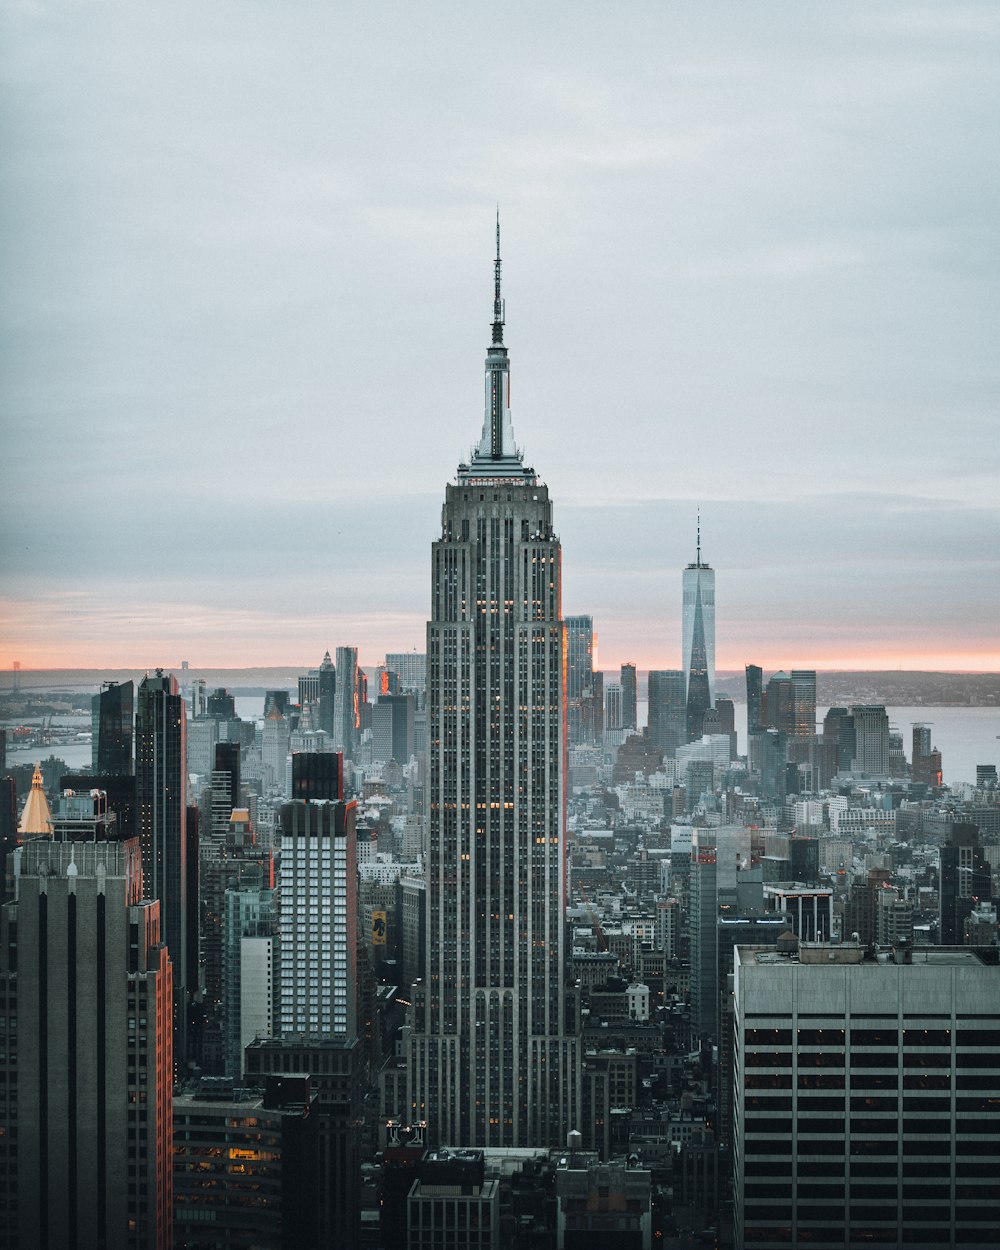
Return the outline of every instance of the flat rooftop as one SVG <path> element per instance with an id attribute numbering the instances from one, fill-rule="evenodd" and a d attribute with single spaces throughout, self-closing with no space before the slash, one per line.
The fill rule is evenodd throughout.
<path id="1" fill-rule="evenodd" d="M 804 964 L 814 966 L 834 966 L 855 965 L 874 968 L 889 965 L 988 966 L 997 963 L 996 954 L 991 958 L 988 951 L 967 947 L 914 947 L 905 951 L 890 949 L 879 950 L 873 957 L 868 957 L 865 948 L 851 943 L 818 943 L 800 942 L 798 954 L 781 954 L 770 948 L 738 946 L 740 964 L 763 966 Z"/>

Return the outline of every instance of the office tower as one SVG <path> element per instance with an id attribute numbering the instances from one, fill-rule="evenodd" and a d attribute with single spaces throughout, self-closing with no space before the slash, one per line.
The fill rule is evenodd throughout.
<path id="1" fill-rule="evenodd" d="M 233 865 L 238 875 L 224 894 L 222 951 L 224 1070 L 226 1076 L 238 1080 L 242 1077 L 244 1049 L 257 1037 L 272 1037 L 275 1032 L 278 982 L 277 953 L 277 902 L 269 861 L 248 861 Z"/>
<path id="2" fill-rule="evenodd" d="M 300 674 L 297 679 L 297 685 L 298 703 L 301 709 L 305 709 L 307 705 L 318 703 L 319 699 L 319 669 L 311 669 L 305 674 Z M 329 658 L 329 651 L 324 658 Z M 329 665 L 332 669 L 332 660 Z"/>
<path id="3" fill-rule="evenodd" d="M 795 723 L 795 693 L 792 680 L 784 671 L 778 671 L 768 680 L 763 701 L 764 726 L 789 736 L 793 734 Z"/>
<path id="4" fill-rule="evenodd" d="M 200 891 L 201 974 L 203 1025 L 199 1062 L 206 1073 L 219 1075 L 224 1069 L 226 1036 L 226 985 L 225 954 L 226 892 L 228 887 L 241 888 L 245 880 L 263 882 L 262 889 L 274 889 L 273 852 L 257 845 L 256 834 L 246 808 L 229 809 L 224 818 L 220 813 L 230 805 L 224 801 L 214 813 L 211 832 L 202 842 L 199 860 L 201 872 Z"/>
<path id="5" fill-rule="evenodd" d="M 979 828 L 975 825 L 958 823 L 951 826 L 947 842 L 940 849 L 939 913 L 939 943 L 943 945 L 961 945 L 964 920 L 978 901 L 989 901 L 992 894 L 991 870 L 980 842 Z"/>
<path id="6" fill-rule="evenodd" d="M 357 649 L 353 647 L 337 647 L 336 652 L 336 683 L 334 705 L 334 720 L 333 733 L 335 746 L 350 758 L 354 749 L 360 722 L 358 687 Z"/>
<path id="7" fill-rule="evenodd" d="M 292 756 L 292 800 L 303 801 L 325 800 L 332 801 L 344 798 L 343 752 L 295 752 Z"/>
<path id="8" fill-rule="evenodd" d="M 385 762 L 393 760 L 401 764 L 407 764 L 414 752 L 414 713 L 415 698 L 412 693 L 380 696 L 372 709 L 372 751 L 374 760 Z"/>
<path id="9" fill-rule="evenodd" d="M 686 702 L 684 673 L 680 670 L 652 670 L 648 678 L 648 731 L 651 741 L 669 757 L 673 757 L 678 747 L 686 743 Z"/>
<path id="10" fill-rule="evenodd" d="M 933 787 L 941 786 L 941 753 L 936 751 L 932 745 L 931 727 L 929 724 L 915 723 L 912 728 L 912 749 L 911 774 L 913 782 Z"/>
<path id="11" fill-rule="evenodd" d="M 415 1028 L 410 1051 L 411 1122 L 427 1120 L 431 1140 L 463 1146 L 544 1146 L 561 1144 L 579 1116 L 579 1049 L 564 1027 L 565 797 L 563 714 L 563 622 L 561 618 L 561 553 L 547 490 L 515 446 L 510 418 L 498 237 L 492 343 L 486 357 L 486 411 L 481 441 L 446 489 L 441 536 L 432 546 L 432 612 L 428 627 L 429 812 L 427 978 L 414 989 Z"/>
<path id="12" fill-rule="evenodd" d="M 816 735 L 816 670 L 792 670 L 790 677 L 792 692 L 792 723 L 789 731 L 792 736 L 798 738 L 808 738 Z"/>
<path id="13" fill-rule="evenodd" d="M 207 715 L 218 720 L 231 720 L 236 718 L 234 697 L 224 688 L 217 688 L 207 697 Z"/>
<path id="14" fill-rule="evenodd" d="M 756 732 L 755 737 L 759 767 L 759 791 L 762 798 L 774 802 L 783 802 L 787 792 L 787 774 L 786 770 L 787 738 L 785 733 L 774 729 L 769 729 Z"/>
<path id="15" fill-rule="evenodd" d="M 502 1243 L 500 1216 L 500 1181 L 496 1178 L 486 1179 L 484 1156 L 481 1150 L 459 1150 L 440 1149 L 427 1151 L 415 1169 L 417 1175 L 407 1196 L 407 1250 L 427 1247 L 475 1245 L 480 1250 L 500 1250 Z"/>
<path id="16" fill-rule="evenodd" d="M 286 764 L 289 753 L 290 729 L 288 722 L 277 705 L 273 704 L 264 722 L 262 733 L 262 754 L 265 790 L 285 794 Z"/>
<path id="17" fill-rule="evenodd" d="M 6 901 L 13 891 L 12 862 L 9 858 L 18 844 L 17 822 L 17 803 L 16 782 L 14 778 L 9 776 L 0 776 L 0 903 Z"/>
<path id="18" fill-rule="evenodd" d="M 902 949 L 865 959 L 863 948 L 848 943 L 799 949 L 798 958 L 741 947 L 737 952 L 734 975 L 735 1010 L 734 1147 L 735 1245 L 776 1249 L 790 1244 L 995 1247 L 996 1179 L 1000 1165 L 1000 1140 L 987 1111 L 1000 1097 L 1000 1045 L 994 1017 L 1000 990 L 1000 968 L 971 949 Z"/>
<path id="19" fill-rule="evenodd" d="M 637 687 L 636 666 L 630 662 L 620 666 L 620 679 L 622 694 L 622 727 L 627 730 L 636 730 L 638 725 L 637 704 Z"/>
<path id="20" fill-rule="evenodd" d="M 6 775 L 7 770 L 7 728 L 0 728 L 0 776 Z"/>
<path id="21" fill-rule="evenodd" d="M 309 1034 L 290 1037 L 258 1038 L 245 1051 L 245 1067 L 248 1084 L 268 1085 L 275 1077 L 286 1081 L 290 1075 L 307 1075 L 317 1096 L 313 1109 L 318 1123 L 320 1166 L 315 1181 L 302 1188 L 302 1201 L 314 1208 L 320 1232 L 316 1240 L 304 1244 L 338 1249 L 359 1246 L 359 1212 L 362 1133 L 358 1131 L 365 1114 L 361 1078 L 361 1043 L 354 1037 Z M 303 1244 L 293 1238 L 288 1244 L 297 1248 Z"/>
<path id="22" fill-rule="evenodd" d="M 161 901 L 161 929 L 173 963 L 175 988 L 183 984 L 186 961 L 186 842 L 185 837 L 187 794 L 186 749 L 186 713 L 176 680 L 158 668 L 153 678 L 147 674 L 139 684 L 136 724 L 136 814 L 143 861 L 143 884 L 145 896 Z"/>
<path id="23" fill-rule="evenodd" d="M 756 665 L 746 665 L 745 670 L 747 713 L 747 726 L 748 734 L 764 727 L 763 716 L 763 676 L 762 669 Z"/>
<path id="24" fill-rule="evenodd" d="M 191 691 L 191 713 L 192 719 L 209 714 L 208 713 L 207 685 L 204 679 L 198 678 L 192 682 Z"/>
<path id="25" fill-rule="evenodd" d="M 127 775 L 133 773 L 134 685 L 129 681 L 124 683 L 105 682 L 100 693 L 92 697 L 92 771 L 96 774 Z"/>
<path id="26" fill-rule="evenodd" d="M 855 753 L 855 743 L 854 722 L 847 708 L 840 707 L 831 707 L 824 717 L 822 734 L 824 745 L 832 749 L 834 758 L 834 773 L 847 773 L 851 771 Z"/>
<path id="27" fill-rule="evenodd" d="M 319 1245 L 315 1196 L 319 1172 L 318 1098 L 307 1075 L 267 1077 L 264 1091 L 240 1088 L 238 1082 L 212 1080 L 176 1096 L 173 1102 L 175 1246 L 219 1250 L 238 1247 L 309 1250 Z"/>
<path id="28" fill-rule="evenodd" d="M 225 821 L 228 822 L 231 811 L 240 805 L 241 761 L 241 750 L 239 741 L 224 741 L 216 744 L 214 754 L 214 765 L 212 774 L 213 802 L 216 791 L 220 792 L 223 808 L 228 804 L 228 809 L 225 813 Z"/>
<path id="29" fill-rule="evenodd" d="M 337 674 L 328 649 L 324 654 L 318 673 L 317 694 L 319 705 L 319 714 L 318 727 L 331 735 L 335 735 L 335 713 Z"/>
<path id="30" fill-rule="evenodd" d="M 566 685 L 567 735 L 569 745 L 591 744 L 599 740 L 594 704 L 596 691 L 594 667 L 596 644 L 592 617 L 587 615 L 565 617 L 566 639 Z"/>
<path id="31" fill-rule="evenodd" d="M 211 771 L 215 748 L 219 738 L 220 723 L 214 719 L 206 716 L 188 723 L 186 738 L 186 753 L 188 772 L 200 777 L 206 776 Z"/>
<path id="32" fill-rule="evenodd" d="M 623 730 L 623 693 L 621 685 L 617 683 L 609 683 L 605 689 L 605 706 L 604 723 L 606 731 Z"/>
<path id="33" fill-rule="evenodd" d="M 735 726 L 735 709 L 733 700 L 721 697 L 716 699 L 715 710 L 718 716 L 718 731 L 729 736 L 731 745 L 730 756 L 731 761 L 737 757 L 737 734 Z"/>
<path id="34" fill-rule="evenodd" d="M 0 1010 L 10 1044 L 0 1047 L 0 1241 L 11 1250 L 35 1250 L 39 1247 L 169 1248 L 172 1243 L 172 980 L 170 959 L 160 937 L 160 902 L 142 899 L 142 856 L 139 842 L 61 840 L 37 838 L 21 847 L 18 899 L 0 910 Z M 84 828 L 70 818 L 62 829 Z"/>
<path id="35" fill-rule="evenodd" d="M 852 770 L 869 776 L 884 777 L 889 774 L 889 723 L 885 708 L 881 705 L 852 705 L 851 710 L 855 742 L 855 752 Z"/>
<path id="36" fill-rule="evenodd" d="M 399 675 L 401 690 L 406 691 L 417 692 L 423 697 L 426 687 L 426 653 L 407 652 L 405 653 L 387 653 L 385 659 L 385 668 Z"/>
<path id="37" fill-rule="evenodd" d="M 161 933 L 172 958 L 175 1008 L 174 1059 L 181 1066 L 186 1060 L 186 1025 L 189 960 L 188 941 L 197 942 L 197 935 L 188 933 L 188 915 L 186 709 L 175 678 L 158 668 L 154 676 L 146 675 L 139 684 L 135 734 L 136 820 L 142 855 L 144 896 L 159 900 Z"/>
<path id="38" fill-rule="evenodd" d="M 683 572 L 683 668 L 686 683 L 687 741 L 693 741 L 701 736 L 703 715 L 715 703 L 715 572 L 710 566 L 702 562 L 699 516 L 696 561 L 688 565 Z"/>
<path id="39" fill-rule="evenodd" d="M 282 848 L 279 873 L 279 890 L 282 901 L 280 923 L 280 1029 L 283 1034 L 299 1033 L 354 1038 L 356 1031 L 357 888 L 356 803 L 352 802 L 289 802 L 280 809 Z"/>

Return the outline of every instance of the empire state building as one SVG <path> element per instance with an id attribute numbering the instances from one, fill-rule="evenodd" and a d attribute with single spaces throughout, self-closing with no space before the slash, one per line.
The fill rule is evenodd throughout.
<path id="1" fill-rule="evenodd" d="M 440 538 L 432 544 L 432 615 L 427 627 L 429 768 L 426 980 L 416 985 L 408 1073 L 412 1118 L 427 1121 L 429 1141 L 459 1146 L 557 1146 L 579 1122 L 580 1059 L 577 1039 L 568 1027 L 564 979 L 565 819 L 564 626 L 561 613 L 561 547 L 553 528 L 549 493 L 514 443 L 509 407 L 509 358 L 503 342 L 504 316 L 498 224 L 492 340 L 486 356 L 484 421 L 481 440 L 446 489 Z"/>

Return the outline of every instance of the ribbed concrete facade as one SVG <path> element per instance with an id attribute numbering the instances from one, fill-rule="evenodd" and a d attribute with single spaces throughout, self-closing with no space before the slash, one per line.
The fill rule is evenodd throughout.
<path id="1" fill-rule="evenodd" d="M 579 1062 L 577 1042 L 564 1028 L 565 791 L 564 628 L 561 613 L 561 547 L 553 529 L 548 491 L 514 448 L 508 405 L 507 353 L 503 345 L 498 259 L 493 344 L 487 356 L 486 415 L 481 443 L 446 491 L 441 536 L 432 546 L 432 616 L 428 626 L 429 831 L 426 980 L 415 991 L 416 1029 L 409 1056 L 413 1119 L 427 1119 L 429 1140 L 464 1146 L 557 1145 L 578 1120 Z"/>

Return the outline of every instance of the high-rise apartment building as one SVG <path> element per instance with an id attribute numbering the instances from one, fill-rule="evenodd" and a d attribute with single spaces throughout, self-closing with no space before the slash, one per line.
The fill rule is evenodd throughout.
<path id="1" fill-rule="evenodd" d="M 715 703 L 715 573 L 711 567 L 702 561 L 699 519 L 696 560 L 683 570 L 683 670 L 685 675 L 687 716 L 687 740 L 693 741 L 701 737 L 704 713 Z"/>
<path id="2" fill-rule="evenodd" d="M 175 678 L 158 669 L 152 678 L 147 674 L 139 684 L 135 734 L 136 822 L 142 853 L 143 887 L 146 898 L 159 899 L 161 932 L 171 955 L 175 996 L 175 1050 L 178 1063 L 186 1059 L 186 989 L 190 982 L 192 990 L 197 986 L 197 928 L 189 932 L 187 830 L 186 709 Z"/>
<path id="3" fill-rule="evenodd" d="M 1000 971 L 993 955 L 962 948 L 899 948 L 866 959 L 863 945 L 800 945 L 797 954 L 738 947 L 735 964 L 734 1153 L 735 1245 L 771 1250 L 790 1245 L 995 1247 L 996 1178 L 1000 1169 L 1000 1137 L 991 1118 L 1000 1096 L 1000 1044 L 996 1024 Z"/>
<path id="4" fill-rule="evenodd" d="M 11 1250 L 34 1250 L 38 1247 L 105 1247 L 109 1250 L 168 1249 L 172 1243 L 172 965 L 160 936 L 161 903 L 142 899 L 142 854 L 136 838 L 125 842 L 76 840 L 76 835 L 107 832 L 103 799 L 88 815 L 67 810 L 53 838 L 34 838 L 14 853 L 19 860 L 17 899 L 0 908 L 0 1012 L 7 1044 L 0 1046 L 0 1242 Z"/>
<path id="5" fill-rule="evenodd" d="M 357 886 L 356 802 L 298 801 L 283 805 L 280 811 L 282 846 L 279 874 L 280 918 L 280 1008 L 279 1025 L 282 1035 L 302 1034 L 351 1039 L 356 1037 Z"/>
<path id="6" fill-rule="evenodd" d="M 134 715 L 134 684 L 130 681 L 120 684 L 113 682 L 105 683 L 100 692 L 92 697 L 92 771 L 96 774 L 129 775 L 134 772 L 133 749 Z"/>
<path id="7" fill-rule="evenodd" d="M 415 1028 L 408 1055 L 412 1122 L 427 1120 L 430 1140 L 462 1146 L 560 1145 L 579 1118 L 579 1046 L 565 1028 L 564 923 L 566 880 L 563 690 L 564 626 L 561 614 L 561 552 L 547 489 L 515 446 L 509 411 L 509 360 L 504 342 L 498 230 L 492 341 L 486 356 L 485 417 L 481 440 L 446 491 L 441 536 L 432 546 L 432 613 L 427 627 L 429 760 L 428 908 L 426 978 L 414 988 Z"/>

